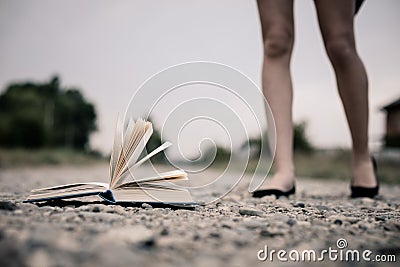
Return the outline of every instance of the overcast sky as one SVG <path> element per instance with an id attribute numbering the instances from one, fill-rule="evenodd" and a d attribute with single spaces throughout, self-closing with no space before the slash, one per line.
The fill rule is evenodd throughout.
<path id="1" fill-rule="evenodd" d="M 85 96 L 96 105 L 99 117 L 98 122 L 99 130 L 91 140 L 92 146 L 105 152 L 110 151 L 117 112 L 123 112 L 136 89 L 150 76 L 172 65 L 190 61 L 214 61 L 231 66 L 242 72 L 259 85 L 262 59 L 262 47 L 259 21 L 256 2 L 247 0 L 192 1 L 182 0 L 157 1 L 57 0 L 0 0 L 0 86 L 2 91 L 9 82 L 30 80 L 47 81 L 53 73 L 61 76 L 62 84 L 81 88 Z M 296 39 L 292 67 L 295 93 L 294 106 L 294 117 L 296 121 L 305 120 L 309 123 L 308 134 L 314 144 L 322 147 L 349 146 L 350 139 L 341 104 L 337 93 L 332 69 L 324 51 L 318 27 L 313 1 L 299 0 L 295 4 Z M 375 146 L 382 136 L 385 127 L 384 114 L 378 108 L 400 97 L 400 55 L 399 50 L 400 0 L 367 0 L 356 19 L 357 46 L 368 71 L 370 86 L 370 120 L 371 146 Z M 195 94 L 199 95 L 199 90 L 194 90 Z"/>

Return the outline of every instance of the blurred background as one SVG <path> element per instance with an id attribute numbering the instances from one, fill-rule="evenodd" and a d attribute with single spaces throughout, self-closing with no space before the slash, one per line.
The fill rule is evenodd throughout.
<path id="1" fill-rule="evenodd" d="M 232 66 L 260 85 L 262 56 L 261 32 L 256 1 L 231 0 L 167 1 L 43 0 L 0 0 L 0 167 L 5 168 L 23 165 L 60 164 L 84 164 L 106 160 L 111 148 L 117 114 L 123 112 L 133 94 L 146 79 L 169 66 L 190 61 L 212 61 Z M 296 38 L 292 66 L 294 85 L 295 148 L 298 176 L 349 179 L 350 137 L 343 110 L 337 92 L 333 71 L 324 50 L 313 1 L 295 1 Z M 400 163 L 400 94 L 399 51 L 400 35 L 398 30 L 400 5 L 398 0 L 367 0 L 354 21 L 358 49 L 368 71 L 370 88 L 370 147 L 378 157 L 382 179 L 390 183 L 398 183 L 398 167 Z M 232 153 L 221 144 L 217 152 L 216 167 L 223 165 Z M 256 159 L 259 140 L 253 139 L 249 141 Z M 156 133 L 148 146 L 154 147 L 161 142 L 160 135 Z M 156 129 L 161 126 L 156 113 L 152 118 Z M 197 149 L 198 144 L 191 144 L 189 138 L 184 147 Z M 161 155 L 156 161 L 165 161 Z M 248 170 L 255 168 L 250 164 Z"/>

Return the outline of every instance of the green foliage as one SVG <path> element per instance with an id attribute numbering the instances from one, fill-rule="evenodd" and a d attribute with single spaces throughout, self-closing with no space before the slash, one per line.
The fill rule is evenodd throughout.
<path id="1" fill-rule="evenodd" d="M 153 123 L 153 133 L 148 142 L 145 149 L 142 153 L 140 157 L 141 158 L 161 146 L 163 142 L 159 131 Z M 154 164 L 160 164 L 165 163 L 167 162 L 166 157 L 164 151 L 162 151 L 151 157 L 150 161 Z M 146 119 L 151 122 L 153 122 L 151 118 Z"/>
<path id="2" fill-rule="evenodd" d="M 261 138 L 265 139 L 262 141 L 260 137 L 257 137 L 249 138 L 249 140 L 242 143 L 241 148 L 242 149 L 250 149 L 250 159 L 259 159 L 261 155 L 261 150 L 263 149 L 265 154 L 266 152 L 268 156 L 269 154 L 270 156 L 270 150 L 268 138 L 268 133 L 266 132 L 265 131 Z"/>
<path id="3" fill-rule="evenodd" d="M 351 150 L 337 149 L 331 149 L 327 150 L 315 150 L 314 153 L 310 153 L 296 152 L 294 155 L 296 177 L 302 177 L 322 179 L 329 179 L 350 182 L 352 175 L 350 161 L 351 163 Z M 377 159 L 378 167 L 378 176 L 380 182 L 390 184 L 400 184 L 399 173 L 399 167 L 400 162 L 397 158 L 393 159 L 378 155 Z M 258 159 L 252 159 L 247 167 L 246 172 L 253 174 L 258 166 Z M 267 174 L 268 169 L 268 165 L 261 165 L 262 170 Z"/>
<path id="4" fill-rule="evenodd" d="M 230 150 L 223 148 L 225 147 L 217 146 L 217 150 L 215 158 L 215 162 L 228 162 L 230 159 L 231 155 Z"/>
<path id="5" fill-rule="evenodd" d="M 162 145 L 161 135 L 157 129 L 153 128 L 153 133 L 148 142 L 146 145 L 146 149 L 147 153 L 149 153 L 156 149 L 160 146 Z M 160 152 L 155 155 L 150 159 L 153 164 L 156 163 L 165 163 L 166 161 L 166 157 L 164 151 Z"/>
<path id="6" fill-rule="evenodd" d="M 227 164 L 229 161 L 231 157 L 231 152 L 230 150 L 218 145 L 215 147 L 209 147 L 209 148 L 205 150 L 203 160 L 206 162 L 212 162 L 213 164 L 213 166 L 215 166 L 214 164 L 220 165 L 221 164 Z"/>
<path id="7" fill-rule="evenodd" d="M 0 146 L 11 148 L 20 147 L 29 148 L 52 147 L 65 147 L 77 149 L 83 149 L 87 146 L 90 134 L 96 130 L 96 113 L 93 104 L 87 102 L 79 91 L 73 88 L 69 89 L 60 88 L 59 77 L 54 77 L 47 83 L 38 83 L 28 82 L 10 84 L 0 96 Z"/>
<path id="8" fill-rule="evenodd" d="M 306 134 L 306 129 L 307 123 L 303 121 L 294 125 L 293 136 L 293 145 L 294 151 L 308 152 L 312 152 L 314 149 L 307 137 Z"/>
<path id="9" fill-rule="evenodd" d="M 306 129 L 307 125 L 306 122 L 302 122 L 298 123 L 295 123 L 293 129 L 293 148 L 295 152 L 311 153 L 315 150 L 313 146 L 306 136 Z M 261 147 L 262 143 L 260 138 L 250 138 L 249 140 L 244 142 L 240 148 L 244 149 L 249 146 L 251 153 L 251 159 L 258 159 L 261 153 Z M 268 143 L 267 134 L 266 132 L 263 136 L 265 138 L 263 148 L 266 149 L 266 152 L 269 152 L 269 147 Z"/>
<path id="10" fill-rule="evenodd" d="M 107 164 L 106 160 L 99 152 L 93 151 L 74 150 L 66 148 L 43 148 L 34 150 L 30 149 L 18 148 L 8 149 L 0 148 L 0 169 L 33 166 L 63 165 L 78 165 L 99 164 Z"/>

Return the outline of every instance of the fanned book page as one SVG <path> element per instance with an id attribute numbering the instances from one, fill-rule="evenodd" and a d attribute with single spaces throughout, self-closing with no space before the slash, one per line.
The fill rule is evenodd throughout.
<path id="1" fill-rule="evenodd" d="M 160 173 L 147 177 L 137 177 L 134 171 L 153 156 L 169 147 L 171 143 L 167 142 L 162 145 L 139 160 L 138 160 L 153 132 L 152 123 L 141 119 L 136 120 L 130 119 L 127 124 L 123 136 L 122 126 L 117 123 L 111 156 L 109 169 L 110 181 L 108 184 L 99 182 L 81 183 L 75 183 L 32 190 L 25 202 L 35 202 L 80 197 L 92 195 L 96 195 L 105 200 L 111 202 L 141 202 L 175 204 L 186 204 L 193 205 L 195 204 L 188 190 L 175 186 L 170 182 L 188 180 L 186 172 L 182 170 L 176 170 Z"/>

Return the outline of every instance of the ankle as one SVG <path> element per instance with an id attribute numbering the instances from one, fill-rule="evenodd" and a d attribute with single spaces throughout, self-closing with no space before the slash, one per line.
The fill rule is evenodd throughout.
<path id="1" fill-rule="evenodd" d="M 352 184 L 355 186 L 369 187 L 373 187 L 377 185 L 377 178 L 375 173 L 373 164 L 371 158 L 369 154 L 365 155 L 354 155 L 352 159 L 352 180 L 353 178 Z"/>
<path id="2" fill-rule="evenodd" d="M 277 175 L 285 177 L 294 177 L 294 167 L 290 167 L 286 166 L 282 168 L 275 168 L 274 174 Z"/>
<path id="3" fill-rule="evenodd" d="M 275 178 L 286 181 L 290 181 L 291 182 L 295 180 L 295 176 L 294 171 L 288 170 L 276 170 L 273 175 L 273 178 Z"/>
<path id="4" fill-rule="evenodd" d="M 355 164 L 365 162 L 370 162 L 371 160 L 371 155 L 369 151 L 359 152 L 354 152 L 353 150 L 352 155 L 352 162 Z"/>
<path id="5" fill-rule="evenodd" d="M 294 177 L 295 175 L 295 171 L 294 164 L 285 164 L 287 165 L 283 166 L 276 165 L 274 169 L 274 174 L 277 175 L 284 177 Z"/>

